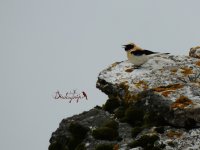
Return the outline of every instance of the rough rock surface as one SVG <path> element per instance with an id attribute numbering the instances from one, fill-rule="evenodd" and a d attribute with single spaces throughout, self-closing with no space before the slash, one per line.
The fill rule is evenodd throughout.
<path id="1" fill-rule="evenodd" d="M 106 121 L 110 119 L 113 119 L 113 115 L 101 109 L 94 108 L 89 111 L 83 113 L 66 119 L 63 119 L 58 128 L 52 135 L 50 140 L 51 146 L 50 144 L 49 150 L 70 150 L 67 146 L 69 140 L 72 136 L 72 133 L 70 133 L 69 128 L 70 124 L 75 122 L 80 124 L 85 127 L 91 128 L 85 137 L 82 142 L 82 145 L 84 145 L 84 148 L 79 148 L 82 149 L 93 150 L 97 149 L 98 145 L 106 144 L 111 144 L 117 147 L 113 150 L 128 150 L 132 148 L 129 145 L 130 142 L 136 140 L 141 139 L 142 136 L 147 135 L 156 135 L 160 138 L 153 145 L 164 145 L 164 147 L 159 149 L 168 150 L 200 150 L 200 129 L 194 129 L 188 130 L 181 128 L 180 129 L 168 126 L 164 126 L 164 131 L 161 133 L 157 133 L 154 127 L 145 129 L 140 133 L 134 139 L 131 137 L 131 133 L 132 127 L 127 123 L 122 123 L 117 120 L 119 124 L 119 129 L 118 129 L 120 140 L 115 140 L 111 141 L 107 140 L 101 140 L 95 139 L 92 135 L 92 131 L 99 127 Z M 133 150 L 144 150 L 141 146 L 137 147 L 131 149 Z M 56 144 L 54 143 L 58 143 L 63 146 L 56 147 L 52 148 L 52 145 Z M 151 150 L 151 148 L 147 148 L 147 150 Z M 78 148 L 75 149 L 78 150 Z"/>
<path id="2" fill-rule="evenodd" d="M 196 126 L 200 126 L 200 63 L 199 59 L 197 59 L 185 56 L 173 56 L 163 55 L 165 56 L 155 57 L 150 60 L 139 69 L 134 69 L 131 63 L 124 61 L 119 63 L 115 63 L 110 66 L 106 69 L 102 71 L 99 75 L 97 83 L 97 87 L 110 97 L 114 97 L 122 101 L 131 102 L 137 100 L 137 96 L 142 94 L 140 92 L 148 91 L 147 98 L 142 95 L 145 100 L 144 106 L 151 105 L 152 108 L 159 107 L 166 110 L 162 113 L 167 122 L 174 126 L 185 127 L 191 121 Z"/>
<path id="3" fill-rule="evenodd" d="M 106 94 L 110 97 L 102 107 L 99 106 L 95 108 L 77 115 L 62 120 L 58 128 L 51 136 L 49 150 L 163 150 L 200 150 L 200 73 L 200 60 L 195 58 L 184 56 L 172 56 L 164 55 L 159 57 L 155 57 L 138 69 L 134 69 L 133 65 L 127 61 L 119 62 L 113 64 L 99 74 L 97 83 L 97 87 Z"/>
<path id="4" fill-rule="evenodd" d="M 130 125 L 126 123 L 121 123 L 117 121 L 119 124 L 119 130 L 118 128 L 119 133 L 119 137 L 120 137 L 124 140 L 119 141 L 115 140 L 110 141 L 104 140 L 99 140 L 95 139 L 92 135 L 92 131 L 97 128 L 101 126 L 107 121 L 111 119 L 113 119 L 113 115 L 101 109 L 95 108 L 83 113 L 66 119 L 63 119 L 58 129 L 53 133 L 52 134 L 50 141 L 51 144 L 60 142 L 63 145 L 67 145 L 68 141 L 72 136 L 72 133 L 70 133 L 69 128 L 70 124 L 74 122 L 78 123 L 85 127 L 87 127 L 90 129 L 86 136 L 82 142 L 83 143 L 84 143 L 86 149 L 90 150 L 94 150 L 95 148 L 96 147 L 101 144 L 117 144 L 121 147 L 127 147 L 127 142 L 128 144 L 131 140 L 131 129 L 132 129 Z M 66 150 L 68 149 L 67 147 Z"/>
<path id="5" fill-rule="evenodd" d="M 200 58 L 200 46 L 195 46 L 197 47 L 192 47 L 189 52 L 189 56 L 196 58 Z"/>

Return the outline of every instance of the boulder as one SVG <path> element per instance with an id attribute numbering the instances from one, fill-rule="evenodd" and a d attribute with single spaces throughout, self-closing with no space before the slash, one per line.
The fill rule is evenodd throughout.
<path id="1" fill-rule="evenodd" d="M 150 111 L 155 111 L 162 114 L 164 119 L 170 124 L 177 127 L 200 126 L 200 60 L 198 59 L 186 56 L 160 55 L 162 56 L 157 56 L 151 59 L 146 63 L 138 69 L 134 69 L 133 65 L 128 61 L 118 62 L 114 63 L 104 70 L 100 72 L 96 86 L 111 98 L 115 98 L 122 102 L 127 103 L 133 103 L 137 102 L 137 107 Z"/>
<path id="2" fill-rule="evenodd" d="M 82 113 L 62 120 L 56 131 L 52 133 L 50 140 L 49 150 L 135 150 L 185 150 L 187 149 L 196 150 L 200 149 L 200 76 L 200 59 L 184 56 L 162 55 L 153 58 L 136 70 L 133 65 L 127 61 L 118 62 L 114 63 L 107 68 L 100 72 L 96 85 L 100 90 L 107 94 L 109 98 L 103 106 L 98 106 L 88 111 Z"/>
<path id="3" fill-rule="evenodd" d="M 104 110 L 100 108 L 94 108 L 82 113 L 62 120 L 57 130 L 53 132 L 51 137 L 50 142 L 49 150 L 129 150 L 127 149 L 136 150 L 154 150 L 152 149 L 161 150 L 183 150 L 185 149 L 198 150 L 200 146 L 200 129 L 198 128 L 188 130 L 183 128 L 177 128 L 170 126 L 163 126 L 155 127 L 157 126 L 147 127 L 135 127 L 125 122 L 121 122 L 117 119 L 115 119 L 113 115 Z M 118 133 L 118 137 L 113 139 L 109 140 L 105 137 L 101 139 L 93 135 L 94 131 L 102 131 L 97 134 L 101 135 L 112 136 L 109 130 L 102 130 L 106 127 L 111 129 L 115 129 Z"/>

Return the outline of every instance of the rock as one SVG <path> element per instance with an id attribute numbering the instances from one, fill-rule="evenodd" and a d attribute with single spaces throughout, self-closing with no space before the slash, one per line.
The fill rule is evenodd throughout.
<path id="1" fill-rule="evenodd" d="M 157 127 L 140 127 L 135 136 L 131 136 L 133 129 L 135 133 L 137 127 L 132 127 L 126 122 L 122 123 L 117 119 L 113 117 L 113 115 L 102 109 L 97 109 L 95 108 L 88 111 L 78 115 L 76 115 L 66 119 L 63 119 L 60 124 L 58 129 L 52 133 L 52 138 L 51 136 L 49 150 L 85 150 L 83 149 L 92 150 L 126 150 L 130 149 L 135 150 L 141 150 L 145 149 L 149 150 L 154 149 L 162 150 L 160 149 L 169 150 L 181 150 L 185 149 L 198 150 L 200 146 L 200 130 L 199 128 L 187 130 L 182 128 L 176 128 L 169 126 Z M 117 129 L 120 138 L 112 140 L 95 139 L 92 134 L 94 130 L 95 130 L 103 126 L 105 126 Z M 116 121 L 118 125 L 116 127 Z M 113 124 L 113 119 L 115 122 Z M 71 127 L 73 123 L 73 128 Z"/>
<path id="2" fill-rule="evenodd" d="M 137 102 L 137 107 L 150 111 L 154 111 L 161 114 L 166 121 L 170 124 L 174 126 L 181 127 L 192 127 L 200 125 L 200 63 L 199 59 L 193 58 L 186 56 L 182 56 L 162 55 L 162 56 L 151 59 L 139 69 L 134 69 L 131 63 L 125 61 L 118 63 L 118 62 L 113 64 L 99 74 L 98 79 L 96 86 L 111 98 L 115 98 L 122 102 L 127 103 L 132 103 Z"/>
<path id="3" fill-rule="evenodd" d="M 89 150 L 93 150 L 95 148 L 99 147 L 98 150 L 101 147 L 105 147 L 105 145 L 109 145 L 107 146 L 113 145 L 113 148 L 116 144 L 122 147 L 127 146 L 127 143 L 131 141 L 131 131 L 132 127 L 128 124 L 127 123 L 113 122 L 113 120 L 115 120 L 112 115 L 105 111 L 101 109 L 97 109 L 95 108 L 83 113 L 66 119 L 63 119 L 59 126 L 59 127 L 56 131 L 52 133 L 52 138 L 51 136 L 49 150 L 59 150 L 64 150 L 64 148 L 69 149 L 74 149 L 83 144 L 85 148 Z M 100 128 L 104 128 L 102 127 L 107 127 L 107 129 L 113 129 L 118 133 L 117 137 L 110 140 L 109 138 L 105 137 L 100 137 L 106 139 L 96 139 L 95 140 L 96 136 L 93 136 L 93 132 Z M 81 141 L 80 142 L 79 138 L 75 138 L 77 141 L 74 142 L 75 146 L 70 143 L 72 141 L 69 139 L 74 139 L 74 134 L 70 131 L 70 126 L 73 122 L 74 125 L 74 123 L 79 124 L 79 128 L 77 128 L 78 132 L 80 132 L 80 136 L 82 135 L 81 132 L 84 129 L 90 129 L 84 137 L 81 137 Z M 54 145 L 54 149 L 51 146 L 56 144 L 54 143 L 60 143 L 55 146 Z M 114 136 L 107 133 L 105 134 L 109 134 L 106 136 Z M 81 131 L 80 128 L 84 128 Z"/>
<path id="4" fill-rule="evenodd" d="M 192 47 L 189 52 L 189 56 L 192 57 L 196 58 L 200 58 L 200 46 L 195 46 L 197 47 Z"/>
<path id="5" fill-rule="evenodd" d="M 53 132 L 50 141 L 49 150 L 190 150 L 196 150 L 200 149 L 200 77 L 200 59 L 184 56 L 172 56 L 164 55 L 159 57 L 155 57 L 150 60 L 139 69 L 135 69 L 128 61 L 118 62 L 113 64 L 99 74 L 96 86 L 102 91 L 110 97 L 103 106 L 98 106 L 88 111 L 82 113 L 62 120 L 57 130 Z"/>

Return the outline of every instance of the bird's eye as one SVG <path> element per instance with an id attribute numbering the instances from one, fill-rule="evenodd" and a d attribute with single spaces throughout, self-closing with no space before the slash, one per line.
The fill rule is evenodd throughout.
<path id="1" fill-rule="evenodd" d="M 135 47 L 133 44 L 127 44 L 129 45 L 124 45 L 125 51 L 131 50 L 132 49 Z"/>

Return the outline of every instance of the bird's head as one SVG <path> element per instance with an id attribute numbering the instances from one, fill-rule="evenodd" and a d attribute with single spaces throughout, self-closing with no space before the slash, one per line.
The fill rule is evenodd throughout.
<path id="1" fill-rule="evenodd" d="M 123 45 L 124 50 L 127 52 L 135 50 L 142 49 L 140 47 L 133 43 L 128 43 L 130 44 Z"/>

